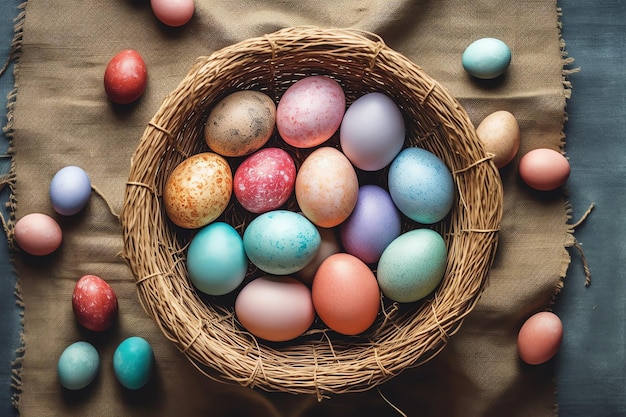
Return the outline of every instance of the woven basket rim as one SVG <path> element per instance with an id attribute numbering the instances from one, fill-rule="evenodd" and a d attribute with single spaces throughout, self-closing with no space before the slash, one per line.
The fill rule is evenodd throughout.
<path id="1" fill-rule="evenodd" d="M 211 379 L 274 391 L 316 394 L 320 399 L 328 395 L 368 390 L 388 380 L 407 368 L 420 365 L 430 360 L 446 346 L 448 339 L 458 331 L 464 319 L 473 309 L 486 285 L 497 247 L 499 226 L 502 215 L 502 186 L 497 169 L 477 138 L 474 127 L 462 106 L 449 92 L 405 56 L 388 47 L 379 35 L 357 29 L 325 28 L 307 26 L 287 28 L 239 42 L 197 59 L 176 89 L 165 97 L 158 111 L 147 125 L 132 159 L 120 218 L 124 239 L 123 254 L 136 281 L 138 297 L 144 309 L 164 334 L 198 370 Z M 325 74 L 338 80 L 345 89 L 348 102 L 368 91 L 382 91 L 394 98 L 410 123 L 406 146 L 422 146 L 441 157 L 453 174 L 457 195 L 449 218 L 433 227 L 444 236 L 448 249 L 448 265 L 442 285 L 425 301 L 408 306 L 394 303 L 385 306 L 373 329 L 360 337 L 345 338 L 326 330 L 314 330 L 295 343 L 275 344 L 257 339 L 238 326 L 233 309 L 204 302 L 186 279 L 185 258 L 186 241 L 167 220 L 161 204 L 161 195 L 164 179 L 177 163 L 200 150 L 200 132 L 209 107 L 230 92 L 249 88 L 262 90 L 277 101 L 287 85 L 306 74 Z"/>

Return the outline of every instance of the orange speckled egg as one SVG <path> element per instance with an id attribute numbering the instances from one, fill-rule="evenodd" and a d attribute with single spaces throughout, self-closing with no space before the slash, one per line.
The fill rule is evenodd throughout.
<path id="1" fill-rule="evenodd" d="M 163 195 L 163 201 L 166 212 L 171 221 L 180 227 L 192 229 L 207 225 L 219 217 L 228 205 L 232 192 L 232 171 L 227 161 L 221 156 L 211 152 L 204 152 L 192 156 L 184 160 L 172 171 L 165 184 Z"/>
<path id="2" fill-rule="evenodd" d="M 547 148 L 540 148 L 529 151 L 521 158 L 518 169 L 520 176 L 525 183 L 532 188 L 542 191 L 551 191 L 563 185 L 570 175 L 570 164 L 564 155 L 555 150 Z"/>
<path id="3" fill-rule="evenodd" d="M 321 147 L 310 154 L 303 162 L 296 177 L 295 187 L 296 199 L 303 214 L 313 223 L 318 226 L 327 228 L 336 226 L 346 220 L 352 212 L 357 202 L 359 187 L 357 175 L 352 165 L 343 153 L 333 147 Z"/>
<path id="4" fill-rule="evenodd" d="M 355 256 L 345 253 L 336 253 L 325 259 L 319 267 L 313 279 L 312 290 L 313 304 L 320 319 L 330 328 L 339 333 L 347 335 L 356 335 L 368 329 L 375 321 L 380 308 L 380 291 L 374 274 L 366 264 Z"/>
<path id="5" fill-rule="evenodd" d="M 538 365 L 546 362 L 552 358 L 558 351 L 562 342 L 563 332 L 562 322 L 558 316 L 552 312 L 544 311 L 535 314 L 528 318 L 520 329 L 518 336 L 518 352 L 521 359 L 528 364 L 533 365 Z"/>
<path id="6" fill-rule="evenodd" d="M 494 155 L 493 160 L 497 168 L 502 168 L 511 162 L 518 152 L 520 144 L 520 129 L 517 120 L 513 114 L 505 110 L 501 110 L 490 114 L 478 125 L 476 132 L 486 151 Z"/>

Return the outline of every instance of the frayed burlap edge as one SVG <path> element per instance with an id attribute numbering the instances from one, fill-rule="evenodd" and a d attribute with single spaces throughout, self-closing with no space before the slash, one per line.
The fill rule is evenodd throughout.
<path id="1" fill-rule="evenodd" d="M 14 33 L 8 58 L 0 70 L 0 78 L 12 67 L 14 78 L 14 85 L 7 97 L 7 122 L 3 129 L 5 137 L 9 144 L 7 153 L 0 156 L 0 158 L 11 158 L 9 173 L 0 174 L 0 191 L 5 191 L 8 186 L 8 194 L 5 210 L 0 210 L 0 220 L 9 244 L 11 262 L 14 266 L 15 248 L 13 244 L 13 228 L 15 221 L 15 166 L 13 156 L 14 149 L 13 144 L 14 137 L 13 120 L 13 113 L 17 97 L 17 63 L 22 51 L 22 42 L 26 12 L 27 0 L 17 6 L 18 13 L 14 20 Z M 25 350 L 23 330 L 20 333 L 20 345 L 15 353 L 15 357 L 12 363 L 12 374 L 11 387 L 13 391 L 12 398 L 12 404 L 17 411 L 22 390 L 21 385 L 21 376 L 23 355 Z M 24 316 L 22 294 L 19 278 L 16 274 L 15 292 L 16 302 L 20 309 L 21 325 L 23 329 Z"/>

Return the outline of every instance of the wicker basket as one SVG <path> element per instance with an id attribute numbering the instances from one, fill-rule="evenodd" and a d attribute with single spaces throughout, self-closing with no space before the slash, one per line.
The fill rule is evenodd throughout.
<path id="1" fill-rule="evenodd" d="M 162 331 L 199 370 L 212 379 L 274 391 L 315 394 L 320 398 L 333 394 L 367 390 L 393 377 L 406 368 L 423 364 L 441 351 L 480 297 L 496 250 L 499 224 L 502 213 L 502 185 L 496 168 L 478 141 L 474 128 L 465 111 L 449 93 L 407 58 L 386 46 L 377 35 L 360 31 L 302 27 L 285 29 L 261 37 L 249 39 L 198 59 L 176 89 L 164 99 L 162 105 L 147 127 L 132 160 L 121 217 L 124 236 L 124 254 L 135 278 L 140 302 Z M 257 89 L 278 100 L 287 87 L 305 75 L 330 75 L 343 86 L 348 104 L 367 92 L 380 91 L 393 98 L 402 110 L 407 124 L 406 146 L 420 146 L 439 156 L 452 171 L 457 189 L 455 204 L 447 218 L 433 227 L 445 237 L 449 253 L 446 273 L 441 284 L 428 300 L 409 304 L 398 304 L 381 299 L 383 309 L 371 329 L 357 337 L 340 336 L 318 324 L 308 333 L 289 343 L 270 343 L 257 339 L 243 329 L 236 320 L 233 303 L 213 300 L 197 293 L 186 277 L 185 250 L 193 232 L 177 228 L 167 218 L 161 202 L 163 184 L 175 166 L 190 155 L 207 150 L 202 134 L 208 111 L 214 103 L 236 90 Z M 241 229 L 245 227 L 246 217 L 231 204 L 227 216 Z"/>

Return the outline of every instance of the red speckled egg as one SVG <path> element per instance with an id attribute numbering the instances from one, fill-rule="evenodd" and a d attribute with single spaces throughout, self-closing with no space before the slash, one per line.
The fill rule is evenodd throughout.
<path id="1" fill-rule="evenodd" d="M 245 209 L 253 213 L 262 213 L 276 209 L 283 205 L 292 194 L 296 178 L 296 168 L 293 160 L 286 151 L 278 148 L 265 148 L 248 157 L 236 170 L 233 182 L 233 190 L 236 198 Z"/>
<path id="2" fill-rule="evenodd" d="M 536 365 L 544 363 L 551 359 L 558 351 L 562 342 L 563 332 L 563 328 L 561 320 L 555 313 L 545 311 L 537 313 L 527 319 L 520 329 L 518 336 L 518 350 L 520 358 L 529 365 Z"/>
<path id="3" fill-rule="evenodd" d="M 112 102 L 119 104 L 128 104 L 135 101 L 144 93 L 147 83 L 147 68 L 143 59 L 139 53 L 132 49 L 127 49 L 119 52 L 110 60 L 105 70 L 104 77 L 104 86 L 107 95 Z"/>
<path id="4" fill-rule="evenodd" d="M 570 175 L 570 165 L 565 156 L 556 150 L 545 148 L 540 148 L 527 152 L 521 159 L 519 165 L 519 174 L 524 182 L 529 186 L 537 190 L 544 191 L 551 191 L 563 185 Z"/>
<path id="5" fill-rule="evenodd" d="M 368 329 L 375 321 L 380 308 L 380 292 L 376 278 L 367 265 L 353 255 L 342 253 L 337 253 L 326 258 L 319 267 L 313 279 L 312 289 L 313 305 L 321 320 L 330 328 L 339 333 L 347 335 L 356 335 Z"/>
<path id="6" fill-rule="evenodd" d="M 32 255 L 39 256 L 49 255 L 58 249 L 62 242 L 62 231 L 58 223 L 51 217 L 42 213 L 32 213 L 26 215 L 17 221 L 14 227 L 14 238 L 20 248 L 24 251 Z"/>
<path id="7" fill-rule="evenodd" d="M 204 226 L 212 222 L 223 213 L 229 203 L 232 192 L 232 173 L 228 162 L 220 155 L 210 152 L 204 152 L 192 156 L 182 161 L 171 173 L 164 187 L 163 200 L 166 212 L 171 221 L 181 227 L 192 229 Z"/>
<path id="8" fill-rule="evenodd" d="M 302 79 L 290 86 L 285 92 L 278 103 L 276 117 L 276 125 L 279 133 L 283 140 L 294 147 L 303 148 L 310 148 L 321 144 L 330 138 L 338 129 L 341 124 L 345 111 L 346 104 L 345 95 L 340 85 L 334 80 L 325 76 L 311 76 Z"/>
<path id="9" fill-rule="evenodd" d="M 87 329 L 94 331 L 103 331 L 109 328 L 115 319 L 118 311 L 118 302 L 116 294 L 109 284 L 100 277 L 93 275 L 85 275 L 79 279 L 75 285 L 72 296 L 72 303 L 73 311 L 78 322 Z"/>

